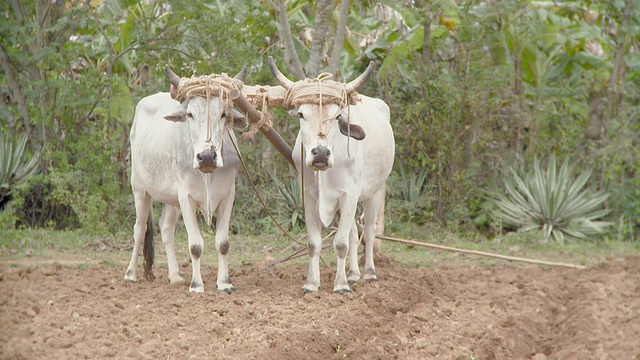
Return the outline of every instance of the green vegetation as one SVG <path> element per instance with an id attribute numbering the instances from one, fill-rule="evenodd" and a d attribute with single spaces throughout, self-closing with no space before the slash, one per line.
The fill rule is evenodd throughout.
<path id="1" fill-rule="evenodd" d="M 573 238 L 582 239 L 603 234 L 612 223 L 598 220 L 609 213 L 609 209 L 603 209 L 602 204 L 610 195 L 603 191 L 591 193 L 583 188 L 591 176 L 591 172 L 584 172 L 573 181 L 568 159 L 564 161 L 559 171 L 557 170 L 555 156 L 551 156 L 546 173 L 541 167 L 540 161 L 536 158 L 532 167 L 522 178 L 515 169 L 510 169 L 511 177 L 505 179 L 505 193 L 499 193 L 496 203 L 498 208 L 495 214 L 496 218 L 506 226 L 511 226 L 522 231 L 541 230 L 544 235 L 544 241 L 552 239 L 559 243 L 564 244 L 565 234 Z"/>
<path id="2" fill-rule="evenodd" d="M 396 164 L 388 184 L 386 214 L 387 232 L 424 239 L 424 229 L 411 236 L 412 229 L 426 227 L 474 242 L 492 244 L 506 232 L 525 222 L 493 219 L 502 197 L 520 191 L 517 184 L 503 188 L 503 175 L 509 168 L 520 168 L 536 159 L 571 158 L 574 174 L 593 173 L 575 181 L 587 194 L 611 193 L 605 202 L 595 201 L 586 213 L 602 215 L 598 220 L 614 223 L 604 235 L 567 225 L 547 227 L 536 241 L 551 237 L 560 243 L 566 234 L 584 234 L 588 240 L 564 245 L 593 249 L 612 241 L 636 244 L 640 227 L 640 122 L 638 116 L 640 65 L 640 9 L 635 0 L 608 2 L 576 1 L 564 2 L 447 0 L 403 2 L 351 2 L 343 44 L 337 63 L 339 78 L 350 80 L 374 60 L 377 72 L 360 91 L 383 99 L 390 105 L 396 140 Z M 12 200 L 0 214 L 0 227 L 31 233 L 40 227 L 62 245 L 66 241 L 48 229 L 79 229 L 88 236 L 128 243 L 135 212 L 128 178 L 129 130 L 135 104 L 144 96 L 169 89 L 162 70 L 167 63 L 183 76 L 216 72 L 236 73 L 244 64 L 249 68 L 247 84 L 275 84 L 264 61 L 269 54 L 281 62 L 287 56 L 274 4 L 281 1 L 242 0 L 191 2 L 174 1 L 98 0 L 87 6 L 83 2 L 38 0 L 31 2 L 3 2 L 0 9 L 6 15 L 0 25 L 0 128 L 4 139 L 26 139 L 22 160 L 38 162 L 42 173 L 19 185 L 11 183 Z M 280 222 L 297 233 L 303 225 L 293 170 L 262 136 L 239 144 L 257 187 Z M 256 198 L 244 172 L 239 177 L 231 230 L 239 236 L 281 236 Z M 309 35 L 316 25 L 316 7 L 321 1 L 283 0 L 298 57 L 309 66 L 314 55 Z M 298 124 L 281 109 L 273 109 L 274 127 L 292 145 Z M 333 1 L 326 21 L 329 38 L 336 38 L 341 3 Z M 320 61 L 321 72 L 331 65 Z M 333 45 L 329 43 L 322 48 L 329 52 Z M 546 199 L 541 192 L 535 201 Z"/>

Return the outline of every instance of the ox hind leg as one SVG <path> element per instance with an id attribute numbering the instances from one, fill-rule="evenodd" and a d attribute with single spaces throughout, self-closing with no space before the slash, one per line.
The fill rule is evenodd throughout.
<path id="1" fill-rule="evenodd" d="M 125 273 L 124 279 L 131 282 L 137 282 L 137 261 L 143 241 L 148 232 L 152 231 L 152 229 L 149 222 L 151 213 L 151 197 L 146 191 L 134 189 L 134 195 L 136 214 L 136 220 L 134 226 L 134 244 L 131 259 L 128 267 Z M 152 232 L 151 234 L 151 242 L 152 240 Z"/>
<path id="2" fill-rule="evenodd" d="M 185 281 L 180 273 L 175 253 L 174 239 L 175 235 L 175 229 L 178 218 L 180 214 L 180 208 L 173 206 L 165 205 L 160 218 L 160 226 L 162 241 L 165 247 L 165 252 L 167 257 L 169 282 L 173 284 L 182 283 Z"/>
<path id="3" fill-rule="evenodd" d="M 218 265 L 217 286 L 217 290 L 221 292 L 231 293 L 236 290 L 229 276 L 228 269 L 228 260 L 227 255 L 230 247 L 229 234 L 230 219 L 235 196 L 235 187 L 233 187 L 230 192 L 227 198 L 223 199 L 219 205 L 217 211 L 217 215 L 215 239 L 215 244 L 218 255 Z"/>
<path id="4" fill-rule="evenodd" d="M 370 199 L 363 201 L 364 215 L 364 226 L 363 235 L 365 243 L 365 262 L 363 279 L 370 282 L 373 281 L 377 281 L 377 277 L 374 262 L 374 248 L 376 225 L 375 225 L 377 213 L 382 201 L 384 201 L 384 196 L 385 192 L 379 189 Z"/>

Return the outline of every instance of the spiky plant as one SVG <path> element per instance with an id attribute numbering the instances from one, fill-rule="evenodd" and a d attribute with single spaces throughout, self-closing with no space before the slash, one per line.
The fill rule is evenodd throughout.
<path id="1" fill-rule="evenodd" d="M 280 180 L 274 175 L 270 174 L 284 202 L 291 213 L 291 224 L 294 229 L 299 223 L 304 223 L 304 214 L 302 194 L 299 180 L 297 176 L 292 178 L 288 183 Z"/>
<path id="2" fill-rule="evenodd" d="M 12 141 L 6 133 L 2 132 L 0 136 L 0 204 L 4 205 L 10 197 L 16 186 L 24 182 L 32 175 L 36 174 L 39 170 L 38 163 L 38 158 L 37 153 L 30 158 L 28 158 L 26 145 L 27 143 L 27 136 L 22 136 Z"/>
<path id="3" fill-rule="evenodd" d="M 572 170 L 566 158 L 558 172 L 555 157 L 552 155 L 545 173 L 537 157 L 534 161 L 533 169 L 521 177 L 515 169 L 510 169 L 511 176 L 503 178 L 506 192 L 498 195 L 496 199 L 497 209 L 495 213 L 495 218 L 507 226 L 514 227 L 522 231 L 541 230 L 545 237 L 545 241 L 551 239 L 563 245 L 566 235 L 573 238 L 582 239 L 592 236 L 603 234 L 612 223 L 598 220 L 609 213 L 608 209 L 603 209 L 603 202 L 608 198 L 609 194 L 603 191 L 592 192 L 584 188 L 591 175 L 590 171 L 583 172 L 574 180 L 571 175 Z"/>

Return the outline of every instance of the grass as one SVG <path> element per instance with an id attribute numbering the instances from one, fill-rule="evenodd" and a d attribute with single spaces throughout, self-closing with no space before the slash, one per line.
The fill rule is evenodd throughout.
<path id="1" fill-rule="evenodd" d="M 516 234 L 507 234 L 492 240 L 483 239 L 473 235 L 461 236 L 433 226 L 417 226 L 407 225 L 397 232 L 386 234 L 393 237 L 416 240 L 459 248 L 541 260 L 570 263 L 591 266 L 612 258 L 629 255 L 640 255 L 640 242 L 592 241 L 568 242 L 563 245 L 555 243 L 540 244 L 541 234 L 532 233 Z M 28 230 L 0 230 L 0 263 L 37 263 L 55 261 L 72 266 L 86 266 L 97 264 L 126 268 L 131 255 L 132 238 L 130 234 L 119 234 L 106 237 L 87 234 L 80 231 Z M 297 245 L 280 233 L 264 234 L 246 234 L 232 235 L 229 257 L 230 267 L 235 268 L 248 266 L 257 267 L 267 262 L 266 248 L 271 259 L 281 259 L 304 245 Z M 509 262 L 502 260 L 402 244 L 383 240 L 382 252 L 393 260 L 410 266 L 433 267 L 439 264 L 466 266 L 470 265 L 493 266 Z M 189 264 L 189 257 L 186 232 L 180 225 L 176 233 L 176 254 L 179 265 Z M 205 239 L 204 266 L 217 267 L 217 256 L 213 242 L 214 234 L 213 229 L 206 229 L 203 234 Z M 159 267 L 166 267 L 166 258 L 161 240 L 156 235 L 156 261 Z M 285 263 L 279 266 L 307 265 L 307 255 Z M 332 249 L 323 252 L 323 259 L 330 266 L 336 265 Z"/>

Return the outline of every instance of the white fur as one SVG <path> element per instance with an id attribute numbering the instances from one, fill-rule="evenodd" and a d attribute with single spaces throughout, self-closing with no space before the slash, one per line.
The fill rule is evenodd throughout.
<path id="1" fill-rule="evenodd" d="M 302 291 L 309 292 L 317 291 L 320 285 L 319 259 L 321 247 L 321 229 L 330 225 L 339 210 L 340 216 L 334 240 L 334 246 L 337 256 L 337 269 L 333 291 L 340 293 L 350 291 L 349 282 L 354 282 L 360 278 L 357 256 L 358 239 L 355 219 L 357 203 L 362 201 L 364 209 L 364 237 L 366 245 L 364 276 L 364 280 L 376 280 L 375 269 L 373 261 L 373 246 L 375 234 L 375 216 L 384 198 L 383 187 L 392 169 L 395 153 L 395 142 L 390 121 L 390 112 L 388 106 L 381 100 L 360 95 L 362 101 L 348 109 L 342 111 L 343 118 L 364 128 L 367 137 L 359 141 L 343 135 L 339 130 L 337 121 L 331 124 L 329 119 L 337 114 L 339 108 L 335 105 L 325 105 L 321 116 L 318 105 L 304 104 L 293 112 L 303 114 L 300 131 L 296 140 L 293 155 L 299 174 L 304 180 L 305 214 L 310 250 L 310 263 L 306 281 Z M 328 170 L 315 171 L 311 166 L 312 148 L 318 145 L 327 146 L 331 151 Z M 348 280 L 346 274 L 346 253 L 349 254 L 350 269 Z M 327 132 L 326 140 L 318 137 L 319 129 Z M 304 153 L 305 161 L 300 157 L 302 145 Z M 321 129 L 320 121 L 326 121 Z"/>
<path id="2" fill-rule="evenodd" d="M 206 174 L 194 167 L 195 153 L 205 149 L 207 101 L 201 97 L 192 98 L 186 108 L 171 98 L 169 93 L 159 93 L 142 99 L 137 105 L 131 132 L 131 183 L 135 200 L 136 218 L 134 229 L 134 249 L 125 279 L 136 282 L 137 259 L 146 228 L 148 214 L 152 209 L 152 198 L 165 204 L 160 221 L 161 236 L 167 255 L 169 278 L 172 283 L 184 281 L 180 275 L 174 248 L 174 232 L 177 219 L 182 214 L 188 235 L 189 249 L 198 244 L 204 252 L 204 242 L 198 226 L 197 209 L 201 211 L 210 225 L 213 211 L 217 211 L 215 242 L 218 252 L 222 243 L 229 242 L 229 222 L 235 195 L 235 178 L 239 165 L 239 159 L 230 140 L 236 141 L 233 132 L 224 130 L 225 124 L 220 122 L 221 111 L 217 96 L 210 100 L 210 111 L 212 127 L 212 142 L 218 149 L 218 167 L 214 172 Z M 217 284 L 218 290 L 230 292 L 233 288 L 228 276 L 227 256 L 219 253 Z M 200 258 L 195 258 L 191 253 L 193 273 L 190 292 L 204 292 L 200 269 Z M 180 111 L 192 113 L 193 117 L 188 117 L 183 121 L 170 121 L 163 118 L 168 115 L 179 113 Z M 220 163 L 224 157 L 224 167 Z"/>

